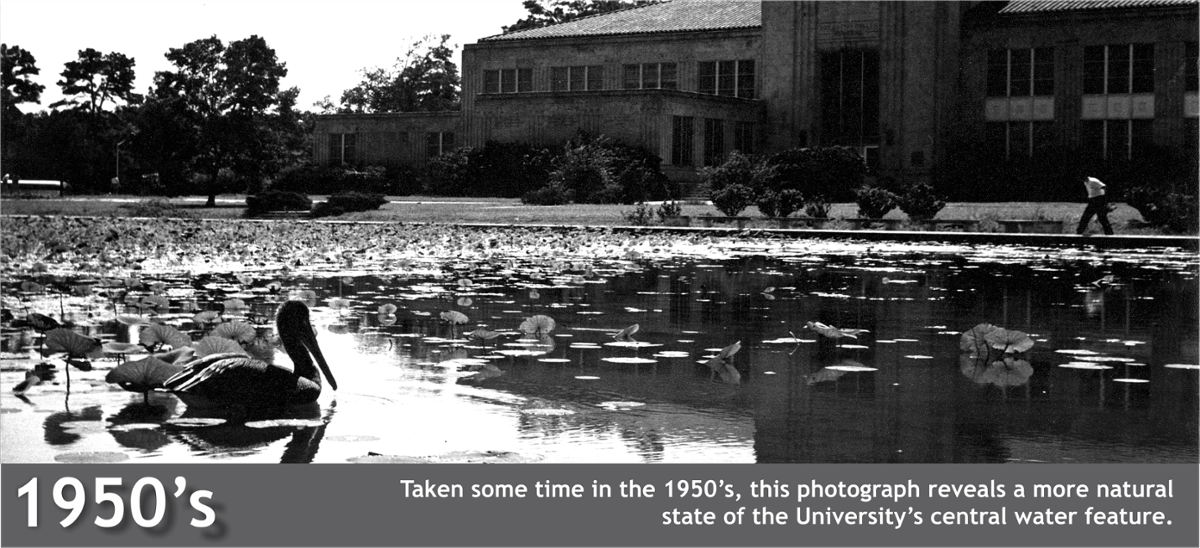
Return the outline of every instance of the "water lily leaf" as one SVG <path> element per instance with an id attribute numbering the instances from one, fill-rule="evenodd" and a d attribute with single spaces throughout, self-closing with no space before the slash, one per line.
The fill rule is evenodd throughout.
<path id="1" fill-rule="evenodd" d="M 466 297 L 461 297 L 457 299 L 456 304 L 463 307 L 468 307 L 472 306 L 473 302 L 472 298 Z"/>
<path id="2" fill-rule="evenodd" d="M 960 358 L 960 370 L 964 376 L 979 384 L 990 384 L 1001 387 L 1021 386 L 1027 383 L 1034 373 L 1032 366 L 1029 361 L 1015 359 L 1008 357 L 1003 360 L 988 361 L 964 354 Z"/>
<path id="3" fill-rule="evenodd" d="M 631 335 L 637 333 L 640 328 L 640 324 L 634 324 L 621 330 L 613 335 L 613 338 L 618 341 L 632 341 Z"/>
<path id="4" fill-rule="evenodd" d="M 186 364 L 194 359 L 196 353 L 195 349 L 188 346 L 183 346 L 169 351 L 169 352 L 154 354 L 155 357 L 162 361 L 174 364 Z"/>
<path id="5" fill-rule="evenodd" d="M 548 316 L 542 315 L 535 315 L 524 320 L 518 329 L 524 333 L 548 333 L 552 331 L 556 325 L 554 320 Z"/>
<path id="6" fill-rule="evenodd" d="M 208 336 L 193 345 L 197 356 L 201 357 L 215 354 L 226 353 L 235 353 L 248 355 L 240 345 L 229 339 L 218 337 Z"/>
<path id="7" fill-rule="evenodd" d="M 848 371 L 841 369 L 832 369 L 825 367 L 813 374 L 806 377 L 806 382 L 809 386 L 817 383 L 833 381 L 845 375 Z"/>
<path id="8" fill-rule="evenodd" d="M 103 351 L 109 354 L 117 354 L 121 355 L 133 353 L 144 352 L 145 348 L 138 344 L 110 341 L 102 345 Z"/>
<path id="9" fill-rule="evenodd" d="M 109 383 L 116 384 L 125 390 L 133 392 L 143 393 L 156 388 L 161 388 L 166 380 L 184 369 L 184 365 L 164 361 L 155 356 L 150 356 L 139 360 L 128 361 L 117 366 L 106 375 L 105 380 Z"/>
<path id="10" fill-rule="evenodd" d="M 985 339 L 988 334 L 1000 328 L 989 323 L 981 323 L 961 335 L 960 342 L 960 349 L 965 352 L 971 352 L 977 354 L 981 354 L 987 348 L 988 344 Z"/>
<path id="11" fill-rule="evenodd" d="M 998 328 L 985 335 L 984 339 L 991 347 L 1008 353 L 1013 352 L 1024 352 L 1029 350 L 1034 346 L 1034 342 L 1028 334 L 1020 331 Z"/>
<path id="12" fill-rule="evenodd" d="M 452 311 L 443 311 L 440 315 L 441 319 L 450 323 L 458 325 L 468 322 L 468 317 L 464 314 L 460 312 L 451 310 Z"/>
<path id="13" fill-rule="evenodd" d="M 234 299 L 229 299 L 223 302 L 224 310 L 227 312 L 234 312 L 244 310 L 248 307 L 242 299 L 232 298 Z"/>
<path id="14" fill-rule="evenodd" d="M 45 341 L 46 349 L 51 352 L 66 352 L 70 358 L 100 358 L 103 354 L 102 345 L 98 340 L 90 338 L 68 329 L 56 328 L 47 333 Z"/>
<path id="15" fill-rule="evenodd" d="M 150 319 L 144 316 L 134 315 L 119 315 L 116 317 L 117 321 L 125 325 L 136 326 L 145 326 L 151 324 Z"/>
<path id="16" fill-rule="evenodd" d="M 142 308 L 153 308 L 157 310 L 164 310 L 169 308 L 169 301 L 166 297 L 159 295 L 149 295 L 142 297 L 141 302 Z"/>
<path id="17" fill-rule="evenodd" d="M 394 314 L 388 314 L 386 315 L 380 315 L 378 319 L 380 325 L 386 326 L 390 326 L 396 324 L 398 317 Z"/>
<path id="18" fill-rule="evenodd" d="M 738 352 L 741 348 L 740 340 L 724 348 L 718 353 L 717 357 L 722 359 L 726 359 L 732 356 Z"/>
<path id="19" fill-rule="evenodd" d="M 23 281 L 20 285 L 22 291 L 29 293 L 39 293 L 43 292 L 45 288 L 41 285 L 35 282 L 29 281 Z"/>
<path id="20" fill-rule="evenodd" d="M 36 331 L 45 333 L 44 332 L 60 327 L 60 325 L 57 321 L 50 317 L 39 313 L 30 313 L 27 317 L 27 323 Z"/>
<path id="21" fill-rule="evenodd" d="M 329 305 L 331 309 L 337 310 L 341 310 L 349 307 L 351 302 L 347 299 L 339 297 L 335 297 L 330 299 L 329 300 Z"/>
<path id="22" fill-rule="evenodd" d="M 389 303 L 387 304 L 379 305 L 378 312 L 381 315 L 391 315 L 395 313 L 398 309 L 396 305 Z"/>
<path id="23" fill-rule="evenodd" d="M 852 338 L 857 339 L 858 335 L 868 331 L 861 329 L 841 329 L 818 322 L 808 321 L 805 326 L 806 328 L 814 331 L 821 335 L 832 339 L 847 338 Z"/>
<path id="24" fill-rule="evenodd" d="M 217 337 L 225 338 L 236 342 L 247 343 L 255 339 L 256 335 L 256 329 L 251 325 L 242 321 L 232 321 L 219 324 L 212 330 L 211 335 Z"/>
<path id="25" fill-rule="evenodd" d="M 220 322 L 220 316 L 218 312 L 212 311 L 201 311 L 194 315 L 192 319 L 196 323 L 201 325 L 210 324 L 214 324 Z"/>
<path id="26" fill-rule="evenodd" d="M 498 338 L 501 334 L 498 332 L 483 328 L 479 328 L 467 334 L 467 336 L 484 340 L 492 340 Z"/>
<path id="27" fill-rule="evenodd" d="M 160 346 L 169 346 L 174 349 L 176 349 L 189 346 L 192 342 L 190 338 L 174 327 L 162 324 L 153 324 L 141 330 L 139 334 L 139 343 L 148 348 L 154 349 Z"/>

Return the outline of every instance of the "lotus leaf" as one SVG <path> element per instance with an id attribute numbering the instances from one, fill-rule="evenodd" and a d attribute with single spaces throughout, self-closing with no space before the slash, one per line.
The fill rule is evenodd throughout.
<path id="1" fill-rule="evenodd" d="M 379 316 L 379 320 L 380 325 L 388 326 L 393 325 L 397 322 L 397 316 L 394 314 L 388 314 Z"/>
<path id="2" fill-rule="evenodd" d="M 960 358 L 960 370 L 966 377 L 979 384 L 990 384 L 1001 387 L 1021 386 L 1027 383 L 1034 373 L 1032 366 L 1027 360 L 1020 360 L 1007 357 L 1002 360 L 989 361 L 964 354 Z"/>
<path id="3" fill-rule="evenodd" d="M 235 353 L 248 355 L 244 349 L 234 341 L 225 338 L 210 336 L 202 339 L 193 346 L 198 357 L 202 357 L 215 354 L 228 353 Z"/>
<path id="4" fill-rule="evenodd" d="M 110 383 L 115 384 L 128 391 L 142 393 L 161 387 L 166 380 L 185 368 L 184 365 L 164 361 L 156 356 L 149 356 L 140 360 L 128 361 L 117 366 L 106 375 L 105 380 Z"/>
<path id="5" fill-rule="evenodd" d="M 142 308 L 153 308 L 159 310 L 163 310 L 169 308 L 169 301 L 166 297 L 159 295 L 149 295 L 142 297 L 141 302 Z"/>
<path id="6" fill-rule="evenodd" d="M 44 291 L 44 287 L 36 282 L 28 281 L 23 281 L 20 285 L 22 291 L 29 293 L 40 293 Z"/>
<path id="7" fill-rule="evenodd" d="M 210 324 L 214 324 L 220 322 L 220 313 L 213 311 L 201 311 L 194 315 L 192 319 L 196 323 L 201 325 Z"/>
<path id="8" fill-rule="evenodd" d="M 980 354 L 989 346 L 985 338 L 988 334 L 1000 328 L 989 323 L 981 323 L 961 335 L 960 342 L 960 349 L 965 352 Z"/>
<path id="9" fill-rule="evenodd" d="M 145 350 L 145 348 L 138 344 L 110 341 L 102 345 L 104 353 L 121 355 L 141 352 Z"/>
<path id="10" fill-rule="evenodd" d="M 137 315 L 119 315 L 116 317 L 117 321 L 125 325 L 136 326 L 143 326 L 150 325 L 151 323 L 148 317 Z"/>
<path id="11" fill-rule="evenodd" d="M 59 323 L 51 317 L 37 313 L 30 313 L 27 317 L 28 324 L 36 331 L 43 333 L 59 327 Z"/>
<path id="12" fill-rule="evenodd" d="M 521 323 L 518 329 L 524 333 L 550 333 L 555 327 L 555 321 L 548 316 L 542 315 L 535 315 L 528 318 Z"/>
<path id="13" fill-rule="evenodd" d="M 866 332 L 866 330 L 860 329 L 841 329 L 818 322 L 807 321 L 805 327 L 818 333 L 819 334 L 832 339 L 847 338 L 852 338 L 856 339 L 859 334 Z"/>
<path id="14" fill-rule="evenodd" d="M 329 307 L 336 310 L 341 310 L 346 308 L 350 306 L 350 301 L 347 299 L 339 297 L 336 297 L 329 299 Z"/>
<path id="15" fill-rule="evenodd" d="M 613 335 L 613 338 L 618 341 L 631 341 L 633 334 L 637 333 L 640 328 L 640 324 L 634 324 L 621 330 Z"/>
<path id="16" fill-rule="evenodd" d="M 148 349 L 156 349 L 162 346 L 169 346 L 174 349 L 185 347 L 191 345 L 191 339 L 174 327 L 162 324 L 153 324 L 141 330 L 139 334 L 139 342 Z"/>
<path id="17" fill-rule="evenodd" d="M 241 311 L 246 309 L 246 304 L 242 299 L 232 298 L 234 299 L 229 299 L 223 302 L 224 310 L 227 312 Z"/>
<path id="18" fill-rule="evenodd" d="M 484 328 L 479 328 L 467 334 L 468 336 L 484 340 L 491 340 L 495 339 L 500 336 L 499 332 L 488 330 Z"/>
<path id="19" fill-rule="evenodd" d="M 45 342 L 48 352 L 64 352 L 71 358 L 98 358 L 103 355 L 102 344 L 97 339 L 93 339 L 64 328 L 56 328 L 47 333 Z"/>
<path id="20" fill-rule="evenodd" d="M 466 323 L 468 321 L 468 317 L 464 314 L 460 312 L 451 310 L 452 311 L 443 311 L 440 315 L 441 319 L 452 324 L 458 325 Z"/>
<path id="21" fill-rule="evenodd" d="M 1019 352 L 1025 352 L 1031 349 L 1034 345 L 1034 341 L 1025 333 L 1020 331 L 998 328 L 985 335 L 984 339 L 991 347 L 1006 353 Z"/>
<path id="22" fill-rule="evenodd" d="M 395 313 L 398 309 L 396 305 L 388 303 L 389 304 L 380 305 L 377 312 L 381 315 L 391 315 Z"/>
<path id="23" fill-rule="evenodd" d="M 251 325 L 242 321 L 232 321 L 219 324 L 212 330 L 211 335 L 217 337 L 225 338 L 236 342 L 247 343 L 255 339 L 256 335 L 256 329 Z"/>
<path id="24" fill-rule="evenodd" d="M 469 307 L 473 304 L 473 300 L 468 297 L 461 297 L 457 299 L 456 304 L 463 307 Z"/>

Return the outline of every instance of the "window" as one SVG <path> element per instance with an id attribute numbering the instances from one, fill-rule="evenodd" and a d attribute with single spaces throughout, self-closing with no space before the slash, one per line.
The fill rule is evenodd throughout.
<path id="1" fill-rule="evenodd" d="M 623 67 L 623 89 L 678 89 L 677 72 L 677 65 L 673 63 L 644 63 L 642 64 L 628 64 Z"/>
<path id="2" fill-rule="evenodd" d="M 551 91 L 593 91 L 603 89 L 603 66 L 574 66 L 570 67 L 552 67 Z"/>
<path id="3" fill-rule="evenodd" d="M 1052 48 L 1036 48 L 1032 49 L 1008 49 L 992 50 L 988 52 L 987 75 L 987 93 L 989 97 L 1010 97 L 1049 96 L 1054 94 L 1054 61 Z"/>
<path id="4" fill-rule="evenodd" d="M 329 134 L 329 164 L 335 166 L 356 163 L 356 134 L 350 133 L 346 134 Z"/>
<path id="5" fill-rule="evenodd" d="M 704 119 L 704 165 L 709 166 L 713 166 L 721 164 L 724 160 L 724 120 L 718 119 Z"/>
<path id="6" fill-rule="evenodd" d="M 755 154 L 755 144 L 754 140 L 755 128 L 755 124 L 751 122 L 734 122 L 734 149 L 746 154 Z"/>
<path id="7" fill-rule="evenodd" d="M 528 92 L 532 91 L 532 69 L 524 69 L 484 70 L 484 93 L 505 93 Z"/>
<path id="8" fill-rule="evenodd" d="M 1150 93 L 1154 92 L 1154 44 L 1126 44 L 1124 45 L 1090 46 L 1084 47 L 1084 94 L 1105 94 Z"/>
<path id="9" fill-rule="evenodd" d="M 1144 157 L 1147 149 L 1153 145 L 1153 120 L 1149 119 L 1122 120 L 1113 119 L 1111 120 L 1083 120 L 1081 130 L 1081 144 L 1086 152 L 1095 159 L 1116 160 L 1126 160 L 1132 158 Z"/>
<path id="10" fill-rule="evenodd" d="M 1009 122 L 989 122 L 985 127 L 985 145 L 989 151 L 993 151 L 1006 159 L 1031 158 L 1045 157 L 1051 150 L 1055 142 L 1056 137 L 1053 121 L 1011 121 Z"/>
<path id="11" fill-rule="evenodd" d="M 877 50 L 849 50 L 822 52 L 820 60 L 820 92 L 822 143 L 857 147 L 866 144 L 874 144 L 879 142 L 879 55 Z"/>
<path id="12" fill-rule="evenodd" d="M 737 61 L 712 61 L 700 62 L 698 66 L 698 89 L 700 93 L 748 98 L 755 98 L 755 60 L 739 60 Z"/>
<path id="13" fill-rule="evenodd" d="M 673 116 L 672 141 L 672 154 L 671 161 L 672 165 L 683 166 L 691 166 L 694 162 L 693 150 L 694 144 L 694 117 Z"/>
<path id="14" fill-rule="evenodd" d="M 455 148 L 455 134 L 452 132 L 429 132 L 427 135 L 427 151 L 426 153 L 428 157 L 435 157 L 445 153 L 450 152 Z"/>

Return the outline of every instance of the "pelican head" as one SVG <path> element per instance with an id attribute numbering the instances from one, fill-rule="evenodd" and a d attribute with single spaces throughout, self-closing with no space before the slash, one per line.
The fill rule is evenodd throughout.
<path id="1" fill-rule="evenodd" d="M 306 376 L 310 374 L 316 377 L 316 373 L 313 369 L 313 356 L 316 360 L 316 364 L 332 389 L 337 390 L 337 384 L 322 353 L 310 321 L 309 308 L 301 301 L 287 301 L 281 307 L 276 317 L 277 331 L 286 351 L 291 358 L 298 374 Z"/>

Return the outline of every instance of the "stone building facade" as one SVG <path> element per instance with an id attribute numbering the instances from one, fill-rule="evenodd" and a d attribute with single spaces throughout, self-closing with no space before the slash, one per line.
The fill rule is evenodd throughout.
<path id="1" fill-rule="evenodd" d="M 678 180 L 694 179 L 697 167 L 719 163 L 731 149 L 764 154 L 798 146 L 843 145 L 856 147 L 877 174 L 908 180 L 925 180 L 957 145 L 979 146 L 1005 158 L 1033 154 L 1052 146 L 1091 150 L 1102 160 L 1134 157 L 1149 144 L 1195 157 L 1197 126 L 1197 0 L 1021 0 L 1008 2 L 888 1 L 751 1 L 675 0 L 542 28 L 484 38 L 464 47 L 462 109 L 457 113 L 330 115 L 318 118 L 313 157 L 319 163 L 421 165 L 430 156 L 457 146 L 480 146 L 489 141 L 558 145 L 580 129 L 646 147 L 661 156 L 666 174 Z"/>

